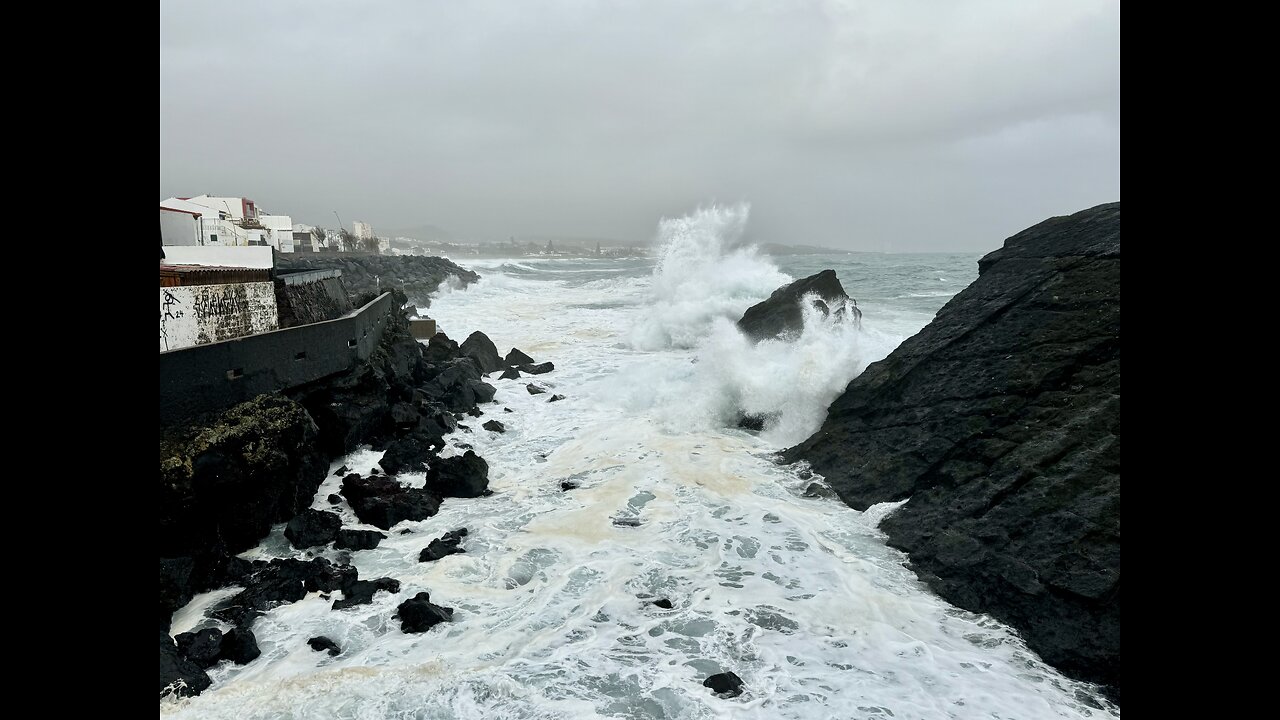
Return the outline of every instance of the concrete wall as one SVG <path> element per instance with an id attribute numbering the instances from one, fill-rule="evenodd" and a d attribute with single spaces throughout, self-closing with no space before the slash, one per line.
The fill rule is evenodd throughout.
<path id="1" fill-rule="evenodd" d="M 160 208 L 160 228 L 162 244 L 167 246 L 171 245 L 192 246 L 203 244 L 202 226 L 201 217 L 180 211 Z"/>
<path id="2" fill-rule="evenodd" d="M 223 341 L 246 335 L 274 330 L 279 326 L 274 282 L 203 285 L 160 288 L 160 352 Z"/>
<path id="3" fill-rule="evenodd" d="M 162 423 L 174 422 L 206 412 L 222 409 L 264 393 L 277 392 L 345 371 L 366 360 L 378 345 L 386 323 L 396 308 L 391 294 L 385 293 L 354 313 L 339 319 L 178 350 L 160 354 L 160 415 Z"/>
<path id="4" fill-rule="evenodd" d="M 203 247 L 165 247 L 165 264 L 192 265 L 209 265 L 269 269 L 274 266 L 274 257 L 270 248 L 262 247 L 234 247 L 207 246 Z"/>

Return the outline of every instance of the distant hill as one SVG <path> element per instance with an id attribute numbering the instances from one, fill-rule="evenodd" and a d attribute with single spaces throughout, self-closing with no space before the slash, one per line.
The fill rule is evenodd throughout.
<path id="1" fill-rule="evenodd" d="M 847 254 L 851 251 L 816 246 L 804 245 L 789 245 L 774 243 L 766 243 L 758 246 L 763 253 L 774 256 L 789 255 Z"/>

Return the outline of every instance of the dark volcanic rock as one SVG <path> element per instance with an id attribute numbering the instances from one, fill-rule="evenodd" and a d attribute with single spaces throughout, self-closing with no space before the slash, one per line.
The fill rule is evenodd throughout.
<path id="1" fill-rule="evenodd" d="M 285 522 L 310 505 L 312 497 L 327 473 L 328 460 L 317 444 L 318 428 L 301 405 L 280 396 L 264 395 L 229 409 L 204 426 L 187 428 L 161 439 L 160 486 L 160 556 L 165 557 L 191 556 L 206 552 L 219 542 L 226 553 L 237 553 L 250 548 L 269 533 L 273 523 Z"/>
<path id="2" fill-rule="evenodd" d="M 479 497 L 488 493 L 488 465 L 486 461 L 471 450 L 467 450 L 464 455 L 438 459 L 428 470 L 425 487 L 426 489 L 443 497 Z"/>
<path id="3" fill-rule="evenodd" d="M 505 369 L 500 375 L 498 379 L 518 379 L 521 377 L 521 373 L 515 367 Z"/>
<path id="4" fill-rule="evenodd" d="M 579 488 L 580 486 L 578 482 L 572 481 L 567 480 L 560 483 L 560 487 L 562 491 L 567 491 Z"/>
<path id="5" fill-rule="evenodd" d="M 881 524 L 892 545 L 908 552 L 914 569 L 940 594 L 961 607 L 994 616 L 1017 628 L 1032 650 L 1067 673 L 1109 686 L 1118 701 L 1120 672 L 1120 206 L 1116 203 L 1045 221 L 1018 234 L 979 262 L 980 277 L 939 311 L 932 323 L 849 384 L 818 433 L 783 455 L 788 461 L 808 460 L 850 506 L 861 509 L 880 501 L 911 499 Z"/>
<path id="6" fill-rule="evenodd" d="M 743 682 L 734 672 L 725 672 L 713 675 L 704 680 L 703 685 L 713 690 L 716 695 L 723 698 L 729 698 L 736 697 L 742 694 Z"/>
<path id="7" fill-rule="evenodd" d="M 496 420 L 489 420 L 483 424 L 483 428 L 489 431 L 499 433 L 505 433 L 505 426 L 500 422 Z"/>
<path id="8" fill-rule="evenodd" d="M 531 374 L 535 375 L 548 373 L 554 370 L 554 363 L 548 362 L 533 364 L 525 364 L 517 366 L 520 371 L 527 374 Z"/>
<path id="9" fill-rule="evenodd" d="M 333 513 L 312 509 L 308 509 L 298 513 L 287 525 L 284 533 L 294 548 L 302 549 L 327 544 L 335 540 L 342 523 L 340 517 Z"/>
<path id="10" fill-rule="evenodd" d="M 565 399 L 565 396 L 560 394 L 553 394 L 551 398 L 547 399 L 549 403 L 553 402 L 557 402 Z"/>
<path id="11" fill-rule="evenodd" d="M 397 607 L 397 616 L 401 619 L 403 632 L 410 633 L 421 633 L 442 622 L 446 622 L 452 619 L 453 609 L 436 605 L 430 602 L 430 595 L 426 592 L 420 592 L 413 598 L 405 601 Z"/>
<path id="12" fill-rule="evenodd" d="M 474 360 L 483 374 L 487 374 L 502 369 L 504 365 L 503 360 L 492 341 L 483 333 L 475 330 L 459 347 L 460 354 Z"/>
<path id="13" fill-rule="evenodd" d="M 341 650 L 335 641 L 325 636 L 319 636 L 308 639 L 307 643 L 311 649 L 318 652 L 327 651 L 330 656 L 336 656 L 340 654 Z"/>
<path id="14" fill-rule="evenodd" d="M 531 395 L 543 394 L 548 391 L 546 389 L 536 384 L 531 383 L 526 386 L 527 391 Z"/>
<path id="15" fill-rule="evenodd" d="M 160 629 L 167 630 L 173 612 L 187 604 L 192 598 L 196 590 L 192 585 L 192 577 L 195 567 L 195 561 L 189 557 L 159 559 L 159 591 Z"/>
<path id="16" fill-rule="evenodd" d="M 162 696 L 168 691 L 179 696 L 195 696 L 210 686 L 211 680 L 202 668 L 196 664 L 181 657 L 173 639 L 166 633 L 161 630 L 159 649 L 159 691 Z"/>
<path id="17" fill-rule="evenodd" d="M 179 655 L 203 669 L 207 669 L 213 666 L 219 659 L 223 635 L 219 629 L 213 628 L 208 628 L 204 630 L 179 634 L 173 638 L 176 644 Z"/>
<path id="18" fill-rule="evenodd" d="M 670 600 L 665 598 L 662 598 L 657 600 L 652 601 L 652 604 L 657 607 L 664 609 L 673 609 L 673 604 Z"/>
<path id="19" fill-rule="evenodd" d="M 760 415 L 752 415 L 748 414 L 743 416 L 737 424 L 738 428 L 755 431 L 763 431 L 765 426 L 765 418 Z"/>
<path id="20" fill-rule="evenodd" d="M 403 472 L 423 472 L 426 464 L 434 460 L 440 439 L 423 433 L 415 433 L 390 443 L 378 464 L 389 474 L 397 474 Z"/>
<path id="21" fill-rule="evenodd" d="M 358 573 L 354 567 L 334 565 L 324 558 L 316 558 L 309 561 L 294 559 L 275 559 L 269 562 L 258 561 L 253 564 L 253 568 L 237 582 L 245 587 L 242 591 L 218 604 L 210 614 L 214 617 L 229 622 L 241 628 L 249 628 L 261 612 L 277 604 L 297 602 L 313 591 L 331 592 L 355 581 Z"/>
<path id="22" fill-rule="evenodd" d="M 222 637 L 221 650 L 219 660 L 228 660 L 239 665 L 247 664 L 261 655 L 255 636 L 251 631 L 243 628 L 233 628 Z"/>
<path id="23" fill-rule="evenodd" d="M 398 580 L 384 577 L 373 580 L 357 580 L 346 584 L 341 588 L 344 594 L 343 599 L 335 600 L 331 607 L 335 610 L 339 610 L 358 605 L 370 604 L 378 591 L 393 593 L 399 592 L 401 586 Z"/>
<path id="24" fill-rule="evenodd" d="M 357 550 L 375 549 L 387 535 L 376 531 L 343 528 L 339 530 L 334 545 L 336 549 Z"/>
<path id="25" fill-rule="evenodd" d="M 842 306 L 848 298 L 834 271 L 828 269 L 809 277 L 798 280 L 774 291 L 768 299 L 748 309 L 738 323 L 738 327 L 749 337 L 757 341 L 782 335 L 800 333 L 803 329 L 803 313 L 801 304 L 804 296 L 810 293 L 816 294 L 815 305 L 824 315 L 830 312 L 830 305 Z"/>
<path id="26" fill-rule="evenodd" d="M 338 505 L 342 503 L 342 498 L 340 495 L 331 493 L 327 497 L 327 502 L 331 505 Z"/>
<path id="27" fill-rule="evenodd" d="M 421 520 L 435 515 L 439 511 L 440 497 L 423 489 L 405 487 L 395 480 L 387 477 L 372 477 L 366 478 L 353 474 L 343 480 L 342 493 L 360 520 L 384 530 L 388 530 L 397 523 L 407 520 Z"/>
<path id="28" fill-rule="evenodd" d="M 461 528 L 449 532 L 440 538 L 431 541 L 427 547 L 421 551 L 418 562 L 425 562 L 434 561 L 446 556 L 466 552 L 459 545 L 468 532 L 466 528 Z"/>
<path id="29" fill-rule="evenodd" d="M 504 364 L 509 367 L 529 364 L 533 364 L 537 361 L 516 348 L 512 348 L 504 359 Z"/>

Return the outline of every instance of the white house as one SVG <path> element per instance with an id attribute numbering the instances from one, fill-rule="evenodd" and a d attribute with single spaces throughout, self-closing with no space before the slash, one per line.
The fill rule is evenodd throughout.
<path id="1" fill-rule="evenodd" d="M 356 220 L 353 224 L 353 233 L 356 239 L 362 241 L 370 239 L 374 237 L 373 229 L 370 224 Z"/>
<path id="2" fill-rule="evenodd" d="M 292 217 L 285 215 L 275 215 L 260 212 L 258 216 L 259 221 L 267 233 L 267 244 L 282 252 L 295 252 Z"/>
<path id="3" fill-rule="evenodd" d="M 254 201 L 246 198 L 202 195 L 190 198 L 170 198 L 160 202 L 161 208 L 200 215 L 200 245 L 245 246 L 270 246 L 282 252 L 294 252 L 293 225 L 291 217 L 282 215 L 272 215 L 259 211 Z M 162 219 L 162 241 L 165 245 L 186 243 L 169 242 Z"/>

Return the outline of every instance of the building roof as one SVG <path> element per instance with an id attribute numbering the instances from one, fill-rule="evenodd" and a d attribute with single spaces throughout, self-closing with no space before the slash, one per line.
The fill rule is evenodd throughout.
<path id="1" fill-rule="evenodd" d="M 188 214 L 198 217 L 202 217 L 202 213 L 190 210 L 178 208 L 168 207 L 161 205 L 159 209 L 163 211 L 178 212 Z"/>
<path id="2" fill-rule="evenodd" d="M 270 282 L 272 272 L 268 269 L 229 266 L 187 265 L 160 263 L 160 287 L 243 283 L 256 282 Z"/>

